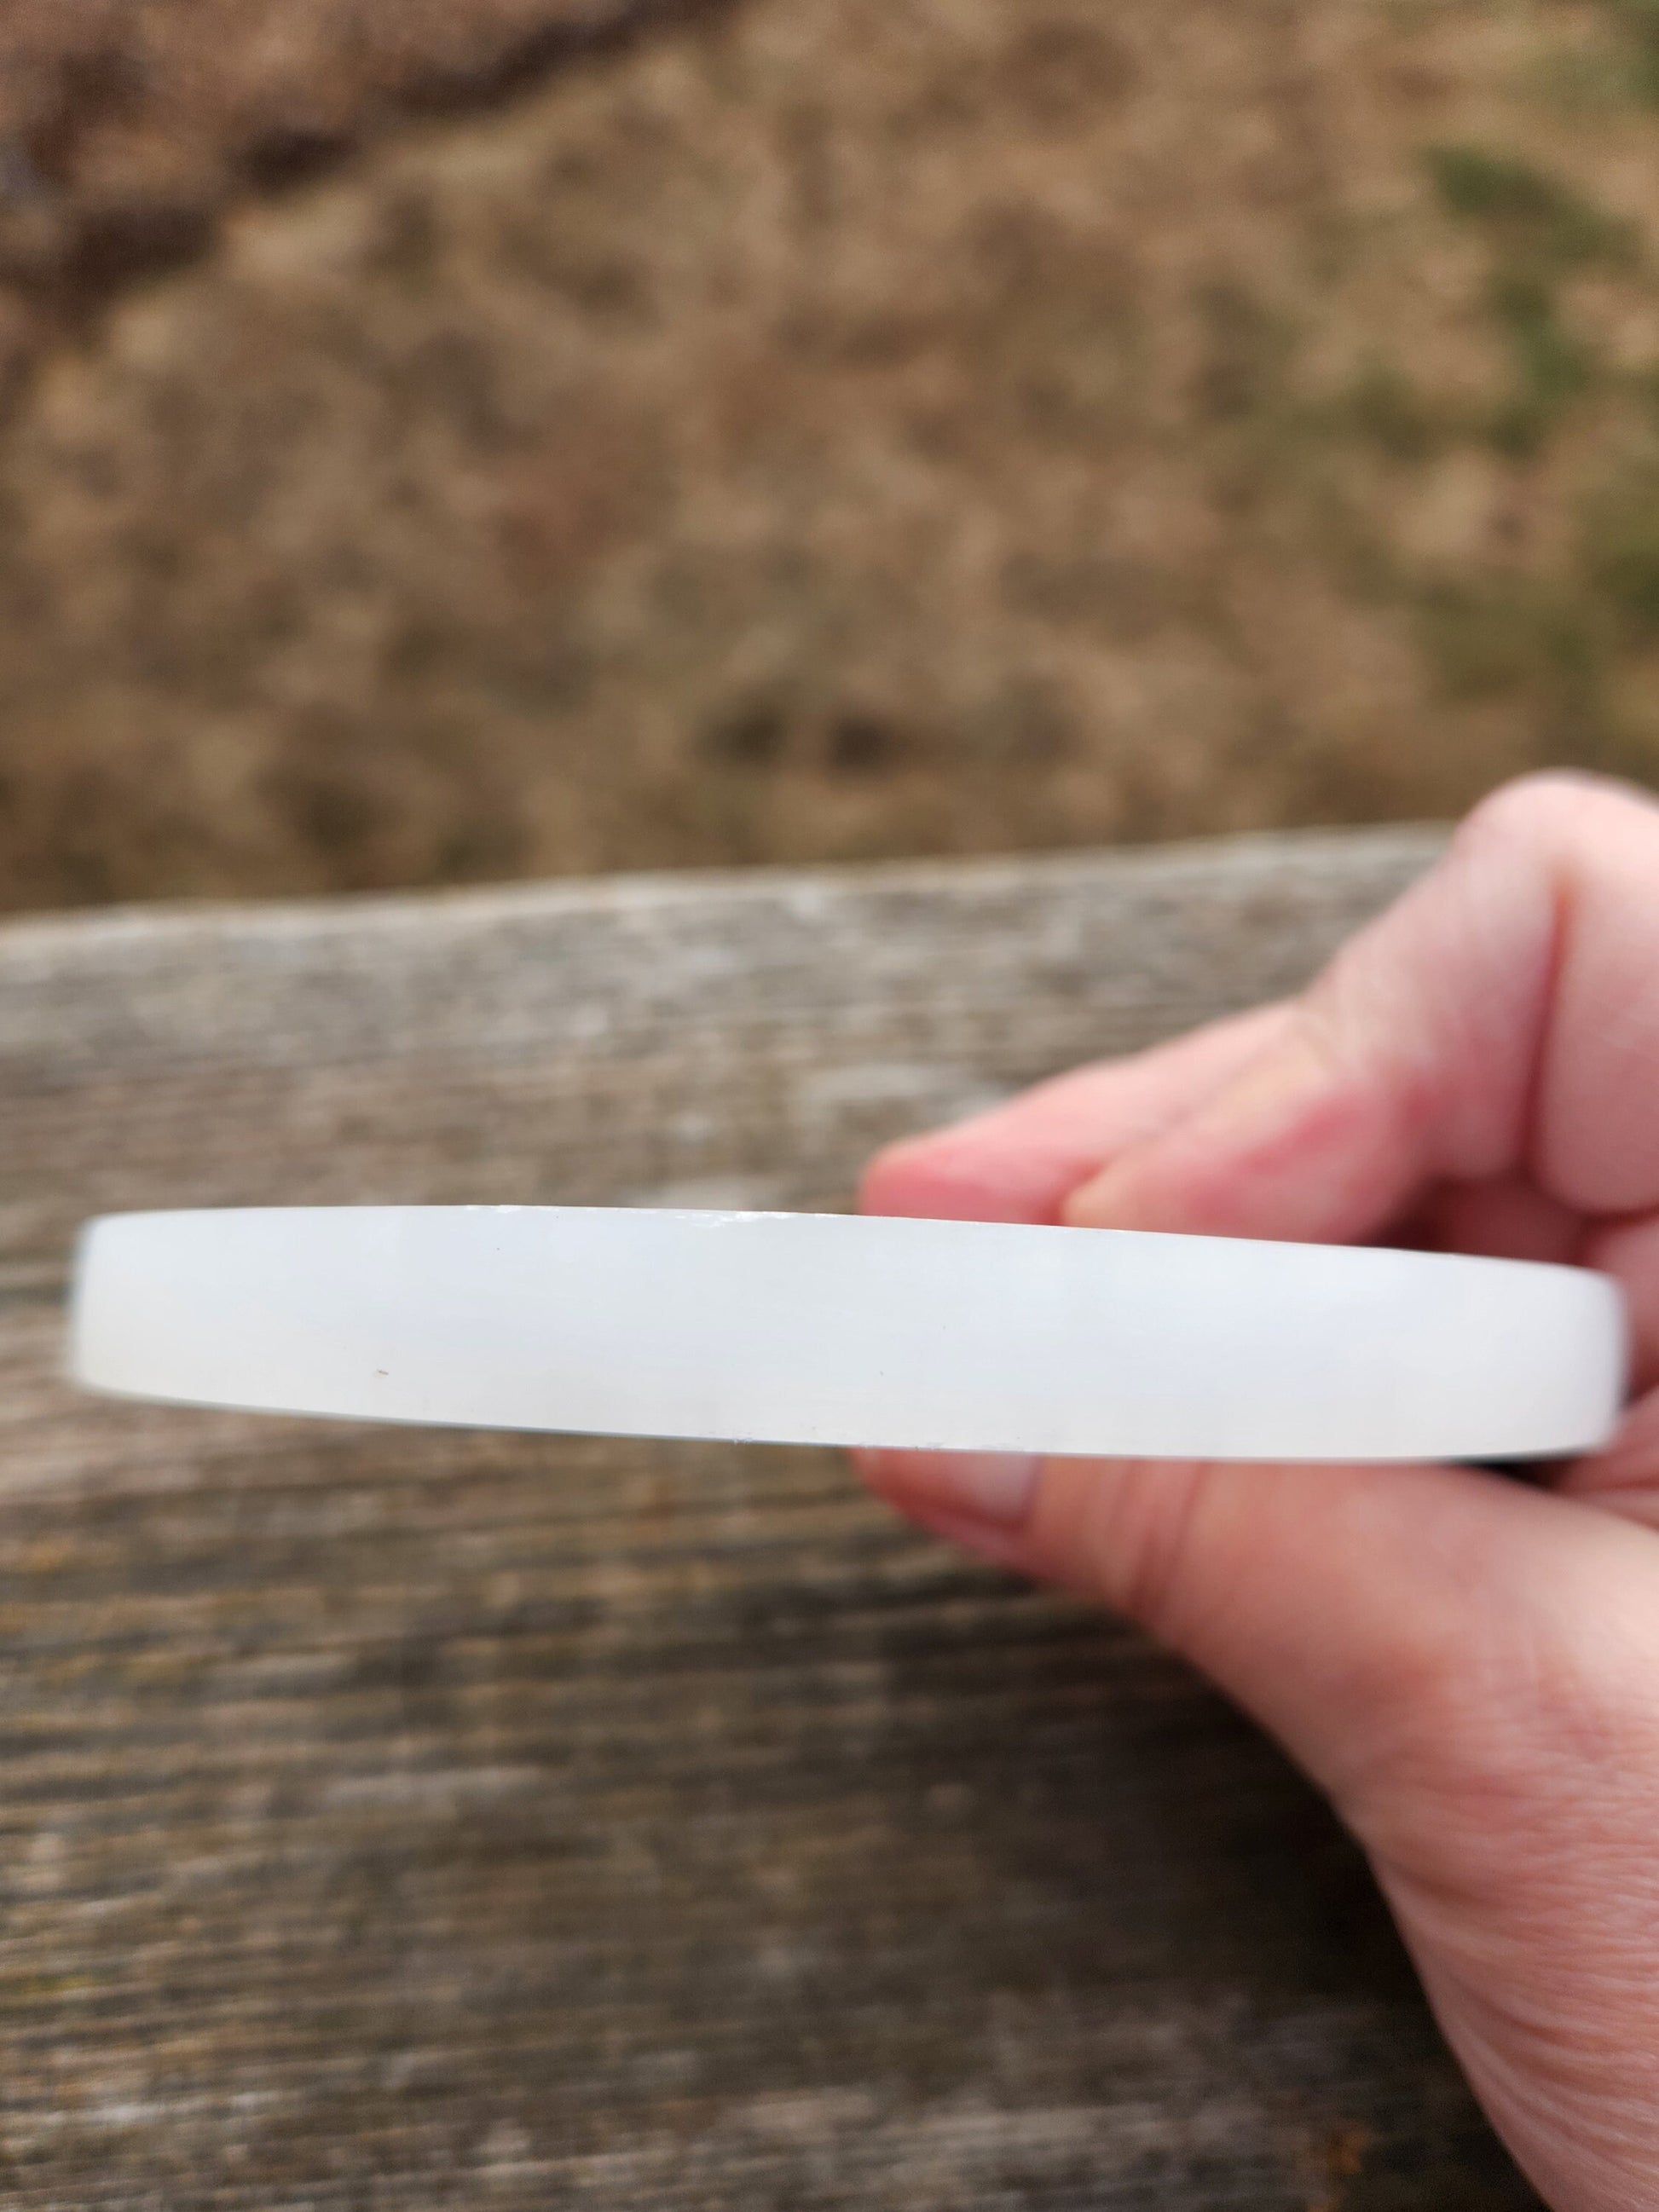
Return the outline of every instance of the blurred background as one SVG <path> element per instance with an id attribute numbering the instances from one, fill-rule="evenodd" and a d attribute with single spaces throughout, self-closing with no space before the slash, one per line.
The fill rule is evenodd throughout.
<path id="1" fill-rule="evenodd" d="M 1515 770 L 1566 762 L 1659 780 L 1659 0 L 0 0 L 0 902 L 9 907 L 456 883 L 569 871 L 1010 850 L 1290 824 L 1449 815 Z"/>

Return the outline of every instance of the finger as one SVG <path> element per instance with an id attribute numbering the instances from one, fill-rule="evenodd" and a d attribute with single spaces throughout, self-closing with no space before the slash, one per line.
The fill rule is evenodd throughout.
<path id="1" fill-rule="evenodd" d="M 1473 1252 L 1498 1257 L 1587 1265 L 1620 1282 L 1626 1292 L 1631 1333 L 1630 1389 L 1638 1401 L 1654 1392 L 1652 1402 L 1634 1406 L 1610 1449 L 1576 1462 L 1562 1479 L 1562 1487 L 1659 1528 L 1659 1216 L 1643 1217 L 1586 1233 L 1581 1218 L 1515 1177 L 1487 1183 L 1437 1188 L 1410 1220 L 1400 1224 L 1394 1241 L 1419 1249 Z M 890 1452 L 854 1455 L 874 1486 L 910 1509 L 944 1498 L 948 1505 L 965 1497 L 994 1523 L 1006 1518 L 1011 1499 L 1022 1515 L 1036 1480 L 1036 1462 L 1000 1455 L 912 1455 Z"/>
<path id="2" fill-rule="evenodd" d="M 1659 1384 L 1659 1212 L 1638 1217 L 1596 1228 L 1584 1239 L 1578 1255 L 1582 1263 L 1613 1277 L 1624 1287 L 1632 1333 L 1632 1375 L 1633 1389 L 1640 1392 Z M 1656 1095 L 1655 1112 L 1659 1115 L 1659 1094 Z"/>
<path id="3" fill-rule="evenodd" d="M 969 1121 L 888 1147 L 867 1168 L 860 1190 L 860 1209 L 871 1213 L 1033 1223 L 1053 1223 L 1066 1196 L 1121 1149 L 1139 1141 L 1221 1086 L 1283 1035 L 1291 1019 L 1288 1008 L 1273 1006 L 1223 1020 L 1145 1053 L 1060 1077 Z"/>
<path id="4" fill-rule="evenodd" d="M 1456 1468 L 1049 1461 L 1018 1484 L 1002 1468 L 1003 1518 L 987 1516 L 997 1484 L 963 1492 L 942 1458 L 875 1466 L 877 1482 L 919 1520 L 1007 1565 L 1070 1585 L 1139 1621 L 1194 1661 L 1272 1730 L 1322 1784 L 1373 1859 L 1447 2031 L 1498 2126 L 1555 2203 L 1572 2167 L 1597 2167 L 1601 2187 L 1571 2201 L 1608 2206 L 1638 2202 L 1650 2135 L 1627 2120 L 1653 2109 L 1659 2014 L 1648 1969 L 1659 1889 L 1651 1869 L 1659 1750 L 1651 1681 L 1659 1665 L 1659 1536 L 1566 1498 Z"/>
<path id="5" fill-rule="evenodd" d="M 1480 1182 L 1524 1170 L 1559 1206 L 1583 1212 L 1632 1212 L 1659 1206 L 1659 808 L 1636 793 L 1584 779 L 1548 776 L 1512 786 L 1475 811 L 1439 866 L 1340 954 L 1301 1001 L 1279 1040 L 1195 1110 L 1115 1158 L 1063 1206 L 1071 1223 L 1329 1241 L 1376 1235 L 1434 1182 Z"/>
<path id="6" fill-rule="evenodd" d="M 1650 1388 L 1628 1410 L 1613 1443 L 1605 1450 L 1573 1464 L 1564 1474 L 1559 1486 L 1564 1494 L 1579 1497 L 1659 1531 L 1659 1387 Z"/>
<path id="7" fill-rule="evenodd" d="M 1435 1186 L 1391 1240 L 1427 1250 L 1460 1252 L 1500 1258 L 1567 1264 L 1577 1260 L 1586 1231 L 1583 1216 L 1539 1190 L 1525 1176 L 1514 1173 L 1479 1182 Z"/>

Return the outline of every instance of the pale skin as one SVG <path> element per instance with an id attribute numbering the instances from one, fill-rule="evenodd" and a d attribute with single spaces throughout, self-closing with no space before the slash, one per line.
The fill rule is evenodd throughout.
<path id="1" fill-rule="evenodd" d="M 1389 1242 L 1593 1266 L 1624 1285 L 1633 1324 L 1632 1404 L 1612 1447 L 1526 1485 L 1467 1466 L 1252 1466 L 865 1455 L 866 1478 L 912 1518 L 1016 1570 L 1082 1591 L 1138 1621 L 1207 1673 L 1280 1741 L 1327 1793 L 1369 1856 L 1449 2041 L 1497 2129 L 1555 2212 L 1627 2212 L 1659 2203 L 1659 805 L 1617 785 L 1553 775 L 1516 783 L 1482 803 L 1434 872 L 1347 945 L 1303 997 L 1213 1026 L 1133 1059 L 1080 1070 L 969 1122 L 889 1149 L 867 1170 L 862 1203 L 871 1212 L 1328 1242 Z"/>

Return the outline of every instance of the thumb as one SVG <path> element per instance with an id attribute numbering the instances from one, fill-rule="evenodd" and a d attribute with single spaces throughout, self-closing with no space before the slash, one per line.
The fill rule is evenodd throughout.
<path id="1" fill-rule="evenodd" d="M 1371 1859 L 1436 2011 L 1482 2103 L 1547 2201 L 1571 2212 L 1628 2212 L 1659 2180 L 1653 2113 L 1659 2097 L 1659 1867 L 1651 1844 L 1659 1820 L 1659 1535 L 1620 1515 L 1474 1469 L 1051 1461 L 1022 1469 L 1006 1461 L 971 1468 L 934 1455 L 877 1462 L 872 1480 L 915 1519 L 1015 1569 L 1074 1588 L 1135 1619 L 1191 1659 L 1264 1723 L 1322 1786 Z"/>
<path id="2" fill-rule="evenodd" d="M 1659 1662 L 1659 1536 L 1589 1504 L 1469 1468 L 979 1458 L 950 1454 L 869 1454 L 864 1469 L 872 1486 L 915 1520 L 1012 1569 L 1073 1589 L 1136 1621 L 1212 1676 L 1278 1738 L 1328 1793 L 1361 1840 L 1383 1857 L 1405 1851 L 1404 1836 L 1431 1820 L 1449 1851 L 1468 1839 L 1445 1825 L 1459 1805 L 1490 1807 L 1509 1764 L 1561 1773 L 1601 1751 L 1581 1739 L 1582 1699 L 1568 1693 L 1607 1670 L 1626 1680 L 1632 1652 L 1650 1671 Z"/>

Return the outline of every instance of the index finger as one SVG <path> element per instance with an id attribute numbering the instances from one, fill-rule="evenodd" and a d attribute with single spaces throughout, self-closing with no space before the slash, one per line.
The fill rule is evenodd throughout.
<path id="1" fill-rule="evenodd" d="M 1340 952 L 1302 1000 L 1277 1042 L 1183 1118 L 1121 1154 L 1068 1200 L 1064 1217 L 1073 1224 L 1325 1242 L 1373 1237 L 1434 1184 L 1490 1180 L 1520 1170 L 1559 1204 L 1586 1215 L 1626 1216 L 1659 1207 L 1659 808 L 1635 792 L 1585 779 L 1552 776 L 1511 786 L 1476 810 L 1437 868 Z"/>

